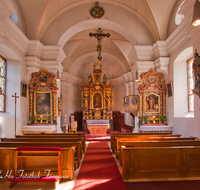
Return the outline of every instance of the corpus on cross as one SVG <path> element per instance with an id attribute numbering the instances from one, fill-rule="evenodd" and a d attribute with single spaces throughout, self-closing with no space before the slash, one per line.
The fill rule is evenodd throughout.
<path id="1" fill-rule="evenodd" d="M 98 41 L 97 50 L 99 53 L 97 58 L 100 60 L 102 59 L 101 53 L 102 45 L 102 39 L 105 37 L 109 38 L 110 36 L 110 34 L 108 33 L 105 34 L 101 28 L 97 28 L 99 29 L 95 32 L 94 33 L 90 32 L 89 35 L 91 37 L 95 37 L 97 40 Z"/>

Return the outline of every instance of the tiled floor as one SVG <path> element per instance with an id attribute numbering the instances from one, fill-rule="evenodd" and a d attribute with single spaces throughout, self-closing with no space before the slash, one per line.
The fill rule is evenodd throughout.
<path id="1" fill-rule="evenodd" d="M 24 182 L 20 182 L 15 185 L 10 189 L 9 189 L 9 185 L 6 179 L 0 179 L 0 190 L 39 190 L 53 190 L 53 185 L 45 182 Z M 159 181 L 171 181 L 190 180 L 200 180 L 200 177 L 188 177 L 186 178 L 144 178 L 138 179 L 124 180 L 124 182 L 142 182 Z M 72 190 L 74 186 L 75 182 L 76 179 L 78 175 L 79 170 L 78 168 L 75 172 L 75 175 L 74 180 L 70 181 L 66 181 L 62 180 L 60 184 L 58 186 L 57 190 Z M 119 162 L 116 158 L 115 155 L 113 155 L 119 170 L 122 175 L 122 169 L 120 165 L 119 166 Z M 109 148 L 111 144 L 109 140 L 108 142 Z M 88 146 L 88 144 L 90 142 L 86 142 Z M 81 165 L 83 160 L 82 158 Z"/>

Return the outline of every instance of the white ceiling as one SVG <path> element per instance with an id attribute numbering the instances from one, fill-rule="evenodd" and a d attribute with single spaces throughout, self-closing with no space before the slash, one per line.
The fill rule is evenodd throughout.
<path id="1" fill-rule="evenodd" d="M 64 71 L 68 72 L 73 75 L 82 78 L 86 78 L 92 71 L 92 66 L 97 60 L 98 53 L 96 49 L 97 42 L 95 38 L 89 37 L 89 33 L 100 27 L 111 35 L 109 38 L 104 38 L 102 44 L 103 45 L 102 56 L 103 73 L 107 75 L 108 78 L 116 78 L 130 71 L 133 64 L 129 57 L 134 48 L 134 45 L 152 45 L 159 40 L 166 40 L 168 36 L 168 27 L 171 16 L 178 4 L 181 4 L 181 0 L 99 0 L 99 5 L 104 7 L 105 13 L 101 19 L 95 19 L 90 14 L 90 9 L 96 2 L 92 0 L 16 0 L 17 4 L 22 16 L 20 22 L 24 22 L 25 35 L 30 39 L 35 40 L 39 40 L 45 45 L 61 45 L 66 53 L 67 57 L 63 62 Z"/>

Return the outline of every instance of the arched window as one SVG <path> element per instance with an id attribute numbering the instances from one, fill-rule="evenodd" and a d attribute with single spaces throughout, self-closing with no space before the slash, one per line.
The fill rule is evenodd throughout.
<path id="1" fill-rule="evenodd" d="M 5 112 L 5 104 L 6 88 L 6 69 L 7 71 L 6 59 L 4 59 L 1 55 L 0 57 L 0 112 Z"/>
<path id="2" fill-rule="evenodd" d="M 188 111 L 190 112 L 194 111 L 194 96 L 193 91 L 194 87 L 193 76 L 193 71 L 192 67 L 193 63 L 193 58 L 192 58 L 188 60 L 187 63 L 187 74 L 188 90 Z"/>
<path id="3" fill-rule="evenodd" d="M 181 8 L 181 7 L 185 1 L 186 0 L 184 0 L 179 7 L 176 13 L 175 19 L 175 23 L 176 25 L 180 25 L 180 24 L 184 19 L 185 18 L 184 15 L 179 13 L 179 12 Z"/>

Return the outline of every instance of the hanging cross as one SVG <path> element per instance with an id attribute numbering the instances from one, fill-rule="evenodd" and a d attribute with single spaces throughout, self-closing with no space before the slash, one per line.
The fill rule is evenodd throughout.
<path id="1" fill-rule="evenodd" d="M 16 136 L 16 110 L 17 98 L 19 98 L 19 96 L 17 96 L 16 92 L 14 96 L 13 94 L 12 97 L 15 97 L 15 138 Z"/>
<path id="2" fill-rule="evenodd" d="M 97 50 L 99 53 L 98 57 L 97 57 L 100 61 L 102 58 L 101 54 L 102 44 L 102 39 L 105 37 L 109 38 L 110 36 L 110 34 L 108 33 L 106 34 L 102 32 L 104 31 L 100 29 L 102 28 L 98 28 L 98 30 L 94 33 L 90 32 L 89 35 L 91 37 L 95 37 L 97 40 L 98 41 Z"/>

